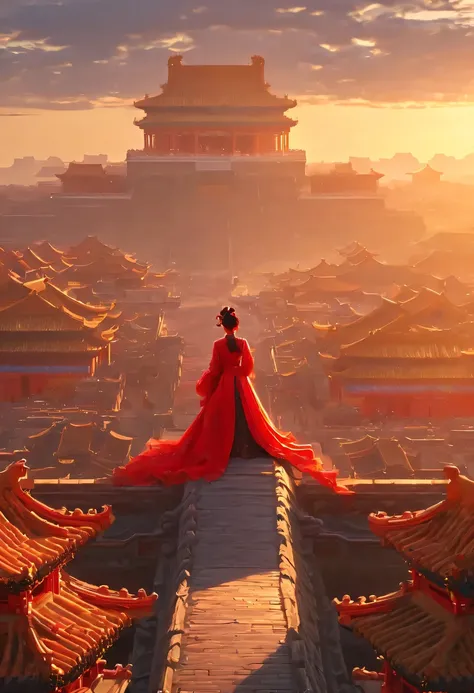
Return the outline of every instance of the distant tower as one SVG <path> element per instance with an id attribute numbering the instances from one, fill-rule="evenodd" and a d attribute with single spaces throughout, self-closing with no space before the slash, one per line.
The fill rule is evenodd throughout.
<path id="1" fill-rule="evenodd" d="M 155 153 L 188 155 L 203 154 L 215 155 L 283 153 L 289 151 L 289 131 L 297 122 L 285 116 L 285 111 L 296 106 L 296 101 L 272 95 L 265 80 L 265 60 L 260 56 L 253 56 L 249 65 L 184 65 L 182 56 L 176 55 L 168 59 L 168 80 L 159 95 L 145 98 L 135 103 L 136 107 L 146 112 L 145 118 L 135 123 L 144 131 L 144 149 Z"/>
<path id="2" fill-rule="evenodd" d="M 426 166 L 416 171 L 409 174 L 412 178 L 412 185 L 417 188 L 420 188 L 424 189 L 440 185 L 442 173 L 434 169 L 431 166 L 427 165 Z"/>

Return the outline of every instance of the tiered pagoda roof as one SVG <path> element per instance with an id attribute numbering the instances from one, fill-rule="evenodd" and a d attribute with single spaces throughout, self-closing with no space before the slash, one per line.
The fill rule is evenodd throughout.
<path id="1" fill-rule="evenodd" d="M 180 121 L 186 108 L 192 108 L 191 117 L 195 117 L 196 109 L 212 106 L 233 111 L 232 115 L 235 121 L 236 113 L 241 109 L 258 107 L 283 112 L 296 106 L 296 101 L 275 96 L 269 92 L 269 85 L 265 82 L 264 71 L 265 60 L 258 56 L 253 56 L 249 65 L 184 65 L 182 56 L 172 56 L 168 62 L 168 82 L 162 86 L 162 93 L 153 97 L 147 96 L 133 104 L 138 108 L 147 111 L 146 123 L 150 118 L 163 118 L 162 113 L 180 106 Z M 218 123 L 223 123 L 222 118 L 225 114 L 225 110 L 217 116 Z M 250 117 L 243 112 L 244 119 L 247 123 Z M 261 123 L 262 114 L 258 114 L 256 120 Z M 202 113 L 198 122 L 202 122 Z M 212 117 L 206 120 L 212 121 Z"/>
<path id="2" fill-rule="evenodd" d="M 344 325 L 324 326 L 315 325 L 316 330 L 327 337 L 335 345 L 351 345 L 369 337 L 373 332 L 385 329 L 385 334 L 407 334 L 413 328 L 420 333 L 420 341 L 429 337 L 429 331 L 422 331 L 422 327 L 444 330 L 453 328 L 470 321 L 468 312 L 464 309 L 454 305 L 443 295 L 425 288 L 404 301 L 396 301 L 384 298 L 381 306 L 370 313 Z M 384 337 L 378 336 L 378 341 L 383 341 Z M 416 339 L 416 337 L 408 337 L 408 339 Z M 405 293 L 401 298 L 407 298 Z"/>
<path id="3" fill-rule="evenodd" d="M 32 498 L 20 485 L 26 471 L 24 462 L 16 462 L 0 474 L 0 600 L 3 604 L 0 620 L 0 640 L 2 644 L 2 658 L 0 664 L 0 681 L 16 680 L 18 692 L 35 683 L 46 685 L 48 690 L 53 690 L 72 684 L 85 672 L 95 668 L 96 662 L 120 634 L 123 628 L 131 625 L 132 618 L 139 618 L 149 613 L 156 598 L 140 589 L 137 595 L 132 595 L 124 588 L 118 591 L 110 590 L 107 586 L 95 587 L 68 575 L 62 568 L 78 548 L 109 526 L 113 520 L 110 508 L 106 507 L 102 512 L 54 510 Z"/>
<path id="4" fill-rule="evenodd" d="M 108 246 L 95 237 L 88 237 L 79 244 L 69 249 L 63 259 L 70 264 L 61 274 L 60 278 L 62 282 L 69 282 L 89 283 L 111 278 L 116 279 L 131 277 L 141 280 L 148 274 L 149 266 L 138 262 L 134 257 L 119 250 Z"/>
<path id="5" fill-rule="evenodd" d="M 104 349 L 114 338 L 114 330 L 100 327 L 104 316 L 100 314 L 91 319 L 81 317 L 63 306 L 57 307 L 35 292 L 29 292 L 25 297 L 0 309 L 0 352 L 8 352 L 41 353 L 92 352 Z"/>
<path id="6" fill-rule="evenodd" d="M 472 654 L 474 639 L 474 580 L 473 576 L 474 556 L 473 533 L 474 481 L 460 475 L 456 467 L 445 467 L 448 480 L 447 499 L 425 510 L 404 513 L 400 516 L 392 516 L 379 512 L 369 516 L 370 527 L 384 542 L 397 550 L 407 561 L 411 571 L 411 580 L 402 584 L 398 591 L 381 597 L 360 598 L 355 602 L 347 595 L 341 600 L 335 600 L 341 625 L 348 627 L 368 640 L 385 662 L 385 691 L 402 690 L 403 680 L 419 691 L 445 691 L 449 693 L 467 693 L 474 688 L 474 661 Z"/>

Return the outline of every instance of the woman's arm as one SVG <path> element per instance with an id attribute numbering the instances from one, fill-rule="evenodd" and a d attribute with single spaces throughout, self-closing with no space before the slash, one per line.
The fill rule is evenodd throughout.
<path id="1" fill-rule="evenodd" d="M 244 339 L 242 347 L 242 360 L 241 364 L 239 368 L 239 374 L 247 377 L 251 375 L 253 371 L 254 365 L 254 360 L 249 347 L 247 340 Z"/>

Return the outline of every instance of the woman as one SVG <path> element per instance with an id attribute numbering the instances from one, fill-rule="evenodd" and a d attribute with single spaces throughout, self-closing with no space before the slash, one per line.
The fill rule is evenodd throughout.
<path id="1" fill-rule="evenodd" d="M 191 480 L 204 479 L 212 482 L 222 476 L 231 457 L 254 458 L 264 456 L 285 460 L 302 472 L 308 473 L 321 483 L 340 493 L 350 493 L 347 489 L 338 485 L 336 480 L 337 472 L 324 472 L 310 445 L 297 445 L 292 435 L 279 432 L 270 420 L 249 379 L 252 373 L 254 364 L 247 340 L 235 337 L 240 322 L 233 308 L 225 307 L 217 317 L 217 325 L 224 328 L 225 336 L 214 343 L 212 356 L 210 364 L 197 383 L 196 390 L 201 399 L 201 411 L 181 439 L 174 441 L 159 440 L 152 442 L 147 450 L 133 459 L 124 467 L 115 468 L 113 475 L 114 482 L 118 485 L 152 485 L 158 483 L 169 485 L 179 484 Z"/>

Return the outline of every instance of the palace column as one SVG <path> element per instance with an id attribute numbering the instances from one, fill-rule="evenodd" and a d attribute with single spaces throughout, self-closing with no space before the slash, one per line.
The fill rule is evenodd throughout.
<path id="1" fill-rule="evenodd" d="M 193 153 L 196 154 L 198 153 L 199 143 L 199 136 L 197 132 L 194 132 L 193 137 Z"/>
<path id="2" fill-rule="evenodd" d="M 234 155 L 236 150 L 236 133 L 233 131 L 231 134 L 231 154 Z"/>

